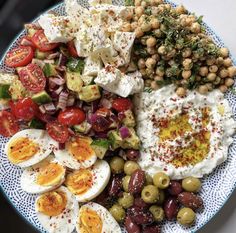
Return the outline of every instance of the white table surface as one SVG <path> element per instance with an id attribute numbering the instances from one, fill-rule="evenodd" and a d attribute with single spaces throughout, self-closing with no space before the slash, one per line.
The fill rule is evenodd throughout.
<path id="1" fill-rule="evenodd" d="M 182 4 L 189 10 L 199 16 L 204 14 L 204 20 L 218 35 L 224 42 L 227 47 L 229 48 L 235 59 L 236 59 L 236 0 L 174 0 L 172 1 L 178 4 Z M 224 207 L 221 210 L 199 233 L 236 233 L 236 191 L 235 191 Z"/>

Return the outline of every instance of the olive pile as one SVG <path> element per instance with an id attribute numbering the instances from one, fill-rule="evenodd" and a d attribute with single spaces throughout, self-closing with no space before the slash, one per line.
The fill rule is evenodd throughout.
<path id="1" fill-rule="evenodd" d="M 128 233 L 156 233 L 161 232 L 160 223 L 165 220 L 177 220 L 181 225 L 188 226 L 192 225 L 195 221 L 196 216 L 195 212 L 203 206 L 203 202 L 200 196 L 195 194 L 201 189 L 201 183 L 198 178 L 190 177 L 186 178 L 181 181 L 171 180 L 165 173 L 161 172 L 156 173 L 152 178 L 142 170 L 136 161 L 139 157 L 139 152 L 134 150 L 128 150 L 126 157 L 133 160 L 125 160 L 118 156 L 112 157 L 110 161 L 111 170 L 113 174 L 109 184 L 106 189 L 96 200 L 100 204 L 108 208 L 110 212 L 119 223 L 123 223 Z"/>

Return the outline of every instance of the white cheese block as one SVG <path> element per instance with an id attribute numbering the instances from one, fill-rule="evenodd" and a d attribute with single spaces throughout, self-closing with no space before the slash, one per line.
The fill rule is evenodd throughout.
<path id="1" fill-rule="evenodd" d="M 97 76 L 98 72 L 102 69 L 102 62 L 99 56 L 90 56 L 85 59 L 85 64 L 84 68 L 83 75 L 88 76 Z"/>

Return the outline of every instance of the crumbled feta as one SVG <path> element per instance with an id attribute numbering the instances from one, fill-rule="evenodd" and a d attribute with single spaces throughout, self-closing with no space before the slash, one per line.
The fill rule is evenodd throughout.
<path id="1" fill-rule="evenodd" d="M 113 45 L 114 45 L 115 50 L 117 50 L 122 58 L 124 59 L 125 64 L 128 64 L 130 61 L 132 47 L 135 39 L 135 33 L 133 32 L 124 32 L 116 31 L 114 35 Z"/>
<path id="2" fill-rule="evenodd" d="M 65 16 L 56 16 L 52 14 L 45 14 L 41 16 L 40 17 L 38 21 L 38 22 L 43 29 L 46 36 L 49 41 L 49 42 L 54 43 L 63 42 L 61 43 L 66 43 L 71 40 L 73 39 L 73 37 L 70 33 L 70 29 L 69 22 L 70 22 L 69 17 Z"/>
<path id="3" fill-rule="evenodd" d="M 140 92 L 143 88 L 144 85 L 143 80 L 141 75 L 138 71 L 127 75 L 124 74 L 118 69 L 113 66 L 108 65 L 105 68 L 98 72 L 98 77 L 93 81 L 104 89 L 110 92 L 114 93 L 123 97 L 126 97 L 132 94 Z"/>
<path id="4" fill-rule="evenodd" d="M 97 76 L 97 74 L 102 68 L 102 62 L 100 58 L 101 57 L 95 56 L 90 56 L 85 59 L 85 64 L 84 68 L 83 75 L 88 76 Z"/>

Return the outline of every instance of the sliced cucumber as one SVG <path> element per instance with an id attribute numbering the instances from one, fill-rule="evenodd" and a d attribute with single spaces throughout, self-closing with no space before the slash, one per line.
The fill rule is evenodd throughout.
<path id="1" fill-rule="evenodd" d="M 9 92 L 10 85 L 8 84 L 2 84 L 4 85 L 0 85 L 0 99 L 10 99 L 11 97 L 10 93 Z"/>
<path id="2" fill-rule="evenodd" d="M 99 159 L 103 159 L 106 153 L 109 148 L 110 144 L 110 141 L 105 139 L 96 139 L 98 140 L 93 140 L 92 144 L 91 142 L 91 147 L 92 147 L 96 154 Z"/>
<path id="3" fill-rule="evenodd" d="M 29 128 L 38 129 L 44 129 L 45 128 L 45 124 L 41 121 L 37 119 L 32 119 L 30 123 L 29 124 Z"/>
<path id="4" fill-rule="evenodd" d="M 32 100 L 38 104 L 43 104 L 47 103 L 52 102 L 52 98 L 50 97 L 46 91 L 42 91 L 42 92 L 36 94 L 32 96 Z"/>

